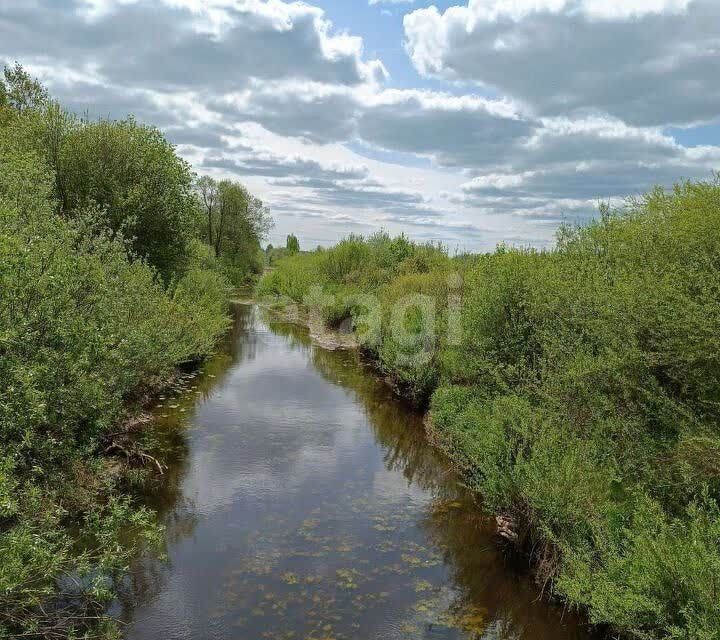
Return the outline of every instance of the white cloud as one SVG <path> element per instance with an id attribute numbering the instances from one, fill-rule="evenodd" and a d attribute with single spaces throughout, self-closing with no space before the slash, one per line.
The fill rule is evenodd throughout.
<path id="1" fill-rule="evenodd" d="M 653 14 L 680 14 L 686 11 L 692 0 L 583 0 L 582 9 L 588 16 L 611 20 L 618 19 L 635 18 Z"/>
<path id="2" fill-rule="evenodd" d="M 714 0 L 598 0 L 469 0 L 467 5 L 450 7 L 442 14 L 435 6 L 411 12 L 404 17 L 407 50 L 416 68 L 423 74 L 473 82 L 518 100 L 538 114 L 551 115 L 602 112 L 636 125 L 656 125 L 710 120 L 720 115 L 720 86 L 715 80 L 720 61 L 720 3 Z"/>
<path id="3" fill-rule="evenodd" d="M 303 3 L 286 3 L 279 0 L 211 0 L 202 3 L 189 0 L 154 2 L 147 0 L 95 0 L 90 4 L 67 0 L 37 0 L 25 5 L 12 5 L 3 11 L 0 21 L 0 56 L 21 58 L 34 57 L 51 63 L 59 60 L 81 68 L 90 57 L 96 62 L 98 72 L 110 84 L 128 84 L 161 90 L 186 90 L 193 87 L 223 91 L 243 88 L 251 78 L 273 79 L 296 78 L 346 85 L 383 81 L 386 73 L 379 60 L 364 60 L 362 38 L 335 31 L 321 9 Z"/>
<path id="4" fill-rule="evenodd" d="M 718 146 L 683 147 L 664 131 L 662 124 L 707 119 L 720 111 L 720 87 L 709 79 L 717 64 L 720 5 L 704 0 L 474 0 L 441 13 L 435 7 L 412 12 L 405 20 L 408 50 L 421 72 L 463 82 L 439 89 L 415 88 L 403 78 L 403 88 L 394 88 L 382 61 L 365 56 L 362 38 L 334 29 L 322 10 L 307 4 L 265 0 L 0 0 L 0 60 L 24 62 L 70 108 L 96 116 L 123 117 L 130 113 L 163 128 L 180 153 L 200 171 L 242 180 L 272 207 L 278 222 L 273 242 L 294 230 L 305 244 L 330 243 L 349 230 L 370 232 L 381 227 L 468 248 L 489 248 L 501 240 L 548 244 L 559 219 L 583 220 L 594 214 L 598 199 L 615 201 L 659 183 L 668 186 L 678 178 L 706 177 L 720 162 Z"/>
<path id="5" fill-rule="evenodd" d="M 582 14 L 590 18 L 609 19 L 623 19 L 633 17 L 639 17 L 651 14 L 680 13 L 686 10 L 692 0 L 469 0 L 468 10 L 476 19 L 491 22 L 507 19 L 517 22 L 534 13 L 569 13 Z"/>
<path id="6" fill-rule="evenodd" d="M 521 137 L 532 135 L 534 124 L 517 112 L 512 103 L 502 100 L 490 100 L 474 95 L 457 96 L 445 93 L 410 89 L 380 89 L 368 86 L 352 87 L 293 81 L 265 82 L 250 85 L 242 92 L 225 95 L 210 106 L 220 113 L 241 120 L 251 120 L 280 135 L 301 137 L 317 143 L 340 142 L 358 139 L 382 149 L 432 156 L 441 165 L 455 167 L 488 163 Z"/>

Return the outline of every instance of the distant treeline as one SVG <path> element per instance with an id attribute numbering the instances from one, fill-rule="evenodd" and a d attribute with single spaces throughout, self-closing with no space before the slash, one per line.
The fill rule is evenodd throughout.
<path id="1" fill-rule="evenodd" d="M 150 459 L 127 438 L 122 423 L 137 411 L 143 396 L 169 381 L 177 364 L 196 360 L 213 351 L 216 341 L 228 326 L 228 288 L 263 270 L 261 243 L 271 223 L 266 208 L 239 184 L 196 177 L 159 130 L 132 120 L 90 122 L 68 113 L 19 66 L 5 69 L 0 85 L 0 508 L 0 637 L 115 637 L 115 626 L 101 615 L 138 544 L 160 541 L 152 513 L 133 505 L 132 488 L 149 470 L 118 462 Z M 125 453 L 113 463 L 107 459 L 110 450 Z"/>
<path id="2" fill-rule="evenodd" d="M 540 585 L 588 612 L 591 621 L 627 636 L 646 639 L 715 639 L 720 631 L 720 215 L 720 179 L 677 185 L 670 194 L 659 188 L 615 212 L 603 207 L 597 220 L 585 226 L 561 228 L 554 249 L 542 251 L 501 246 L 491 254 L 450 257 L 442 249 L 379 233 L 368 238 L 351 236 L 330 249 L 284 257 L 259 283 L 259 292 L 283 303 L 303 303 L 320 314 L 328 325 L 351 323 L 375 358 L 403 393 L 429 405 L 429 434 L 457 465 L 488 511 L 502 516 L 504 534 L 530 553 Z"/>

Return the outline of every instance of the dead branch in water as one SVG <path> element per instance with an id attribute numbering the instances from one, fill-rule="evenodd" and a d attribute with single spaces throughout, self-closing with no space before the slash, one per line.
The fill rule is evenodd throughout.
<path id="1" fill-rule="evenodd" d="M 107 455 L 114 452 L 119 453 L 125 456 L 128 464 L 139 463 L 144 466 L 148 463 L 154 464 L 162 476 L 166 467 L 156 458 L 144 451 L 138 446 L 133 444 L 126 446 L 113 439 L 102 452 Z"/>

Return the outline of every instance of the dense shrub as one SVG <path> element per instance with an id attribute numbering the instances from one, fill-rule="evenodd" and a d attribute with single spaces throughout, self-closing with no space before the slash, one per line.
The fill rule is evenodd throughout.
<path id="1" fill-rule="evenodd" d="M 655 191 L 615 215 L 605 211 L 599 220 L 586 227 L 562 230 L 556 249 L 544 253 L 502 250 L 479 261 L 468 276 L 463 309 L 463 342 L 444 353 L 446 387 L 434 394 L 432 416 L 436 436 L 447 450 L 467 467 L 472 482 L 495 510 L 508 511 L 530 525 L 535 548 L 552 549 L 553 561 L 541 567 L 558 592 L 589 608 L 591 618 L 639 637 L 716 638 L 720 605 L 715 589 L 720 580 L 717 500 L 719 484 L 714 456 L 720 449 L 718 425 L 720 298 L 718 262 L 720 255 L 720 183 L 680 183 L 672 193 Z"/>
<path id="2" fill-rule="evenodd" d="M 191 271 L 178 282 L 173 296 L 168 295 L 150 267 L 141 262 L 128 262 L 123 244 L 82 219 L 67 223 L 44 211 L 23 215 L 4 206 L 0 210 L 0 279 L 4 294 L 0 300 L 1 350 L 0 377 L 4 401 L 0 409 L 0 439 L 6 447 L 14 447 L 32 460 L 42 448 L 62 458 L 65 446 L 73 449 L 93 439 L 116 420 L 128 395 L 144 381 L 168 376 L 176 363 L 208 352 L 227 322 L 224 316 L 225 295 L 217 276 L 203 271 Z"/>
<path id="3" fill-rule="evenodd" d="M 439 354 L 445 331 L 448 279 L 457 266 L 440 246 L 414 244 L 403 235 L 393 238 L 383 231 L 366 238 L 352 234 L 331 248 L 298 254 L 292 254 L 276 259 L 273 267 L 260 281 L 257 288 L 258 295 L 304 304 L 318 313 L 327 326 L 335 327 L 349 321 L 367 348 L 402 390 L 419 403 L 424 401 L 437 383 L 439 376 Z M 431 300 L 434 321 L 430 332 L 422 312 L 423 296 Z"/>
<path id="4" fill-rule="evenodd" d="M 167 279 L 185 268 L 191 232 L 198 212 L 192 190 L 192 176 L 188 165 L 176 155 L 172 146 L 156 128 L 140 125 L 131 119 L 124 121 L 102 121 L 95 123 L 78 123 L 64 137 L 59 154 L 58 171 L 64 197 L 63 206 L 68 213 L 92 205 L 97 206 L 105 213 L 107 225 L 115 232 L 121 232 L 128 238 L 135 253 L 144 258 Z"/>
<path id="5" fill-rule="evenodd" d="M 486 509 L 515 518 L 520 540 L 533 555 L 540 580 L 571 603 L 588 609 L 590 619 L 637 638 L 717 638 L 720 627 L 720 428 L 720 177 L 708 182 L 681 183 L 671 192 L 656 190 L 615 212 L 603 208 L 598 219 L 586 226 L 562 228 L 555 248 L 542 251 L 501 246 L 492 254 L 451 259 L 437 250 L 381 235 L 367 240 L 351 237 L 331 249 L 281 260 L 261 284 L 262 291 L 302 301 L 312 286 L 349 302 L 368 293 L 378 296 L 383 323 L 372 344 L 373 353 L 406 393 L 422 395 L 433 391 L 430 412 L 431 436 L 464 473 L 468 485 L 482 495 Z M 416 308 L 401 319 L 412 340 L 396 339 L 392 311 L 408 293 L 432 297 L 435 323 L 426 324 Z M 426 360 L 404 358 L 413 341 L 427 344 Z M 460 296 L 459 332 L 448 300 Z M 363 328 L 350 302 L 340 309 Z"/>
<path id="6" fill-rule="evenodd" d="M 207 355 L 227 326 L 227 283 L 199 241 L 188 238 L 185 222 L 195 206 L 187 169 L 157 131 L 127 122 L 80 126 L 47 99 L 40 87 L 17 67 L 0 86 L 0 337 L 0 637 L 82 637 L 114 634 L 113 624 L 102 615 L 128 561 L 145 542 L 160 542 L 153 514 L 135 505 L 116 469 L 113 473 L 102 455 L 104 440 L 137 406 L 140 393 L 166 382 L 178 364 Z"/>

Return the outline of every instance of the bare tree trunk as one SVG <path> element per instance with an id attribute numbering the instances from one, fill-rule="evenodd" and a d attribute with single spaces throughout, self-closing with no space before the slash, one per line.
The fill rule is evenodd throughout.
<path id="1" fill-rule="evenodd" d="M 221 249 L 221 243 L 224 224 L 225 212 L 225 204 L 223 200 L 220 206 L 220 218 L 218 222 L 218 226 L 216 235 L 215 248 L 215 254 L 216 258 L 220 257 Z"/>

